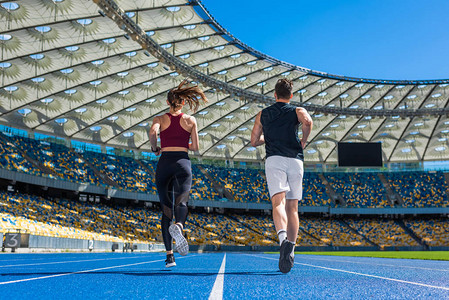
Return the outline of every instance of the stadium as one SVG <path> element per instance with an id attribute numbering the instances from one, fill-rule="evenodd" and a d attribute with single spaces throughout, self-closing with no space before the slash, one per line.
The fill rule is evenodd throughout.
<path id="1" fill-rule="evenodd" d="M 0 77 L 0 231 L 3 252 L 17 252 L 0 256 L 2 295 L 43 298 L 51 285 L 54 298 L 73 296 L 101 297 L 132 295 L 137 298 L 270 298 L 407 298 L 445 298 L 449 296 L 448 276 L 449 244 L 449 173 L 442 162 L 449 161 L 449 80 L 385 80 L 340 76 L 293 65 L 260 52 L 235 37 L 220 24 L 199 0 L 82 0 L 29 0 L 0 2 Z M 304 195 L 299 205 L 299 232 L 296 248 L 297 252 L 351 251 L 376 253 L 423 251 L 425 258 L 435 255 L 441 260 L 395 260 L 387 258 L 334 258 L 327 256 L 296 254 L 297 265 L 287 279 L 277 272 L 279 245 L 271 215 L 272 211 L 264 170 L 265 148 L 251 146 L 250 138 L 256 115 L 274 102 L 274 86 L 279 78 L 287 78 L 294 83 L 293 105 L 306 108 L 315 124 L 305 151 Z M 192 254 L 181 259 L 174 273 L 160 271 L 164 258 L 160 223 L 161 213 L 155 180 L 158 158 L 151 150 L 148 133 L 154 118 L 168 112 L 167 93 L 187 77 L 206 92 L 208 103 L 193 114 L 198 123 L 200 150 L 191 154 L 193 183 L 189 201 L 189 217 L 185 230 Z M 373 143 L 381 145 L 381 166 L 361 167 L 339 165 L 339 146 L 343 143 Z M 170 277 L 183 283 L 167 292 Z M 25 254 L 42 251 L 75 251 L 62 254 Z M 301 281 L 302 292 L 286 284 Z M 279 294 L 279 286 L 285 282 L 285 290 Z M 113 279 L 124 284 L 110 286 Z"/>

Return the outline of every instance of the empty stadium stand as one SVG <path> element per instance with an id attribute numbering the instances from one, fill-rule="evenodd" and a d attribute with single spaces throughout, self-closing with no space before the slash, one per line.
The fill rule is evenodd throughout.
<path id="1" fill-rule="evenodd" d="M 2 232 L 17 229 L 36 235 L 112 241 L 150 242 L 161 241 L 160 230 L 160 210 L 138 207 L 108 205 L 100 203 L 76 201 L 58 198 L 47 199 L 25 194 L 0 192 L 0 228 Z M 445 218 L 419 219 L 408 219 L 404 221 L 406 228 L 401 227 L 402 220 L 371 218 L 356 218 L 332 219 L 320 217 L 301 217 L 297 243 L 298 247 L 376 247 L 380 249 L 391 247 L 419 246 L 420 242 L 432 247 L 449 247 L 449 220 Z M 276 246 L 278 242 L 271 216 L 246 214 L 219 214 L 194 211 L 190 213 L 189 219 L 186 225 L 186 233 L 190 244 L 195 245 Z"/>
<path id="2" fill-rule="evenodd" d="M 157 164 L 156 160 L 138 158 L 76 149 L 48 140 L 39 140 L 3 133 L 0 137 L 0 167 L 6 170 L 67 181 L 155 195 L 156 191 L 154 176 Z M 410 207 L 418 208 L 433 207 L 449 207 L 448 194 L 449 186 L 443 171 L 383 172 L 328 172 L 322 173 L 305 171 L 303 182 L 304 191 L 301 206 L 318 206 L 360 208 L 377 208 Z M 228 168 L 209 165 L 192 165 L 193 181 L 191 198 L 195 200 L 232 201 L 243 203 L 269 203 L 269 195 L 263 170 L 248 168 Z"/>

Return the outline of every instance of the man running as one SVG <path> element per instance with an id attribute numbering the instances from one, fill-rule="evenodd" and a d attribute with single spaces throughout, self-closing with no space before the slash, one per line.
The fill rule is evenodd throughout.
<path id="1" fill-rule="evenodd" d="M 257 114 L 251 137 L 251 145 L 254 147 L 265 144 L 266 154 L 265 170 L 267 182 L 272 204 L 273 219 L 279 239 L 280 247 L 279 270 L 284 273 L 288 273 L 294 265 L 294 249 L 297 237 L 299 225 L 298 210 L 298 202 L 302 197 L 303 163 L 304 156 L 303 151 L 312 128 L 313 124 L 311 117 L 304 108 L 291 105 L 293 82 L 287 79 L 279 79 L 276 84 L 274 96 L 277 102 Z M 302 123 L 302 140 L 298 136 L 298 128 Z"/>

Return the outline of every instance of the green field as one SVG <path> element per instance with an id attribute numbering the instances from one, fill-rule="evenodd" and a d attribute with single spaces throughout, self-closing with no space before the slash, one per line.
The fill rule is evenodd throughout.
<path id="1" fill-rule="evenodd" d="M 296 254 L 315 255 L 345 256 L 362 257 L 370 257 L 389 258 L 412 259 L 437 260 L 449 260 L 449 251 L 365 251 L 350 251 L 348 252 L 295 252 Z"/>

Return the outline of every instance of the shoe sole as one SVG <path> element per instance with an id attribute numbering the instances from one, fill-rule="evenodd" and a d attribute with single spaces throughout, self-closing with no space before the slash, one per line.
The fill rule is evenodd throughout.
<path id="1" fill-rule="evenodd" d="M 171 236 L 172 236 L 176 243 L 176 249 L 179 254 L 183 256 L 187 255 L 189 251 L 189 246 L 187 242 L 187 241 L 183 235 L 181 230 L 178 225 L 174 224 L 171 224 L 169 228 L 169 232 Z"/>
<path id="2" fill-rule="evenodd" d="M 172 263 L 166 264 L 166 268 L 168 268 L 176 266 L 176 263 L 174 262 Z"/>
<path id="3" fill-rule="evenodd" d="M 287 244 L 289 242 L 283 242 L 283 245 L 281 245 L 279 263 L 279 269 L 282 273 L 286 273 L 290 272 L 291 268 L 292 268 L 294 263 L 293 259 L 290 254 L 293 249 L 293 245 L 291 246 Z"/>

